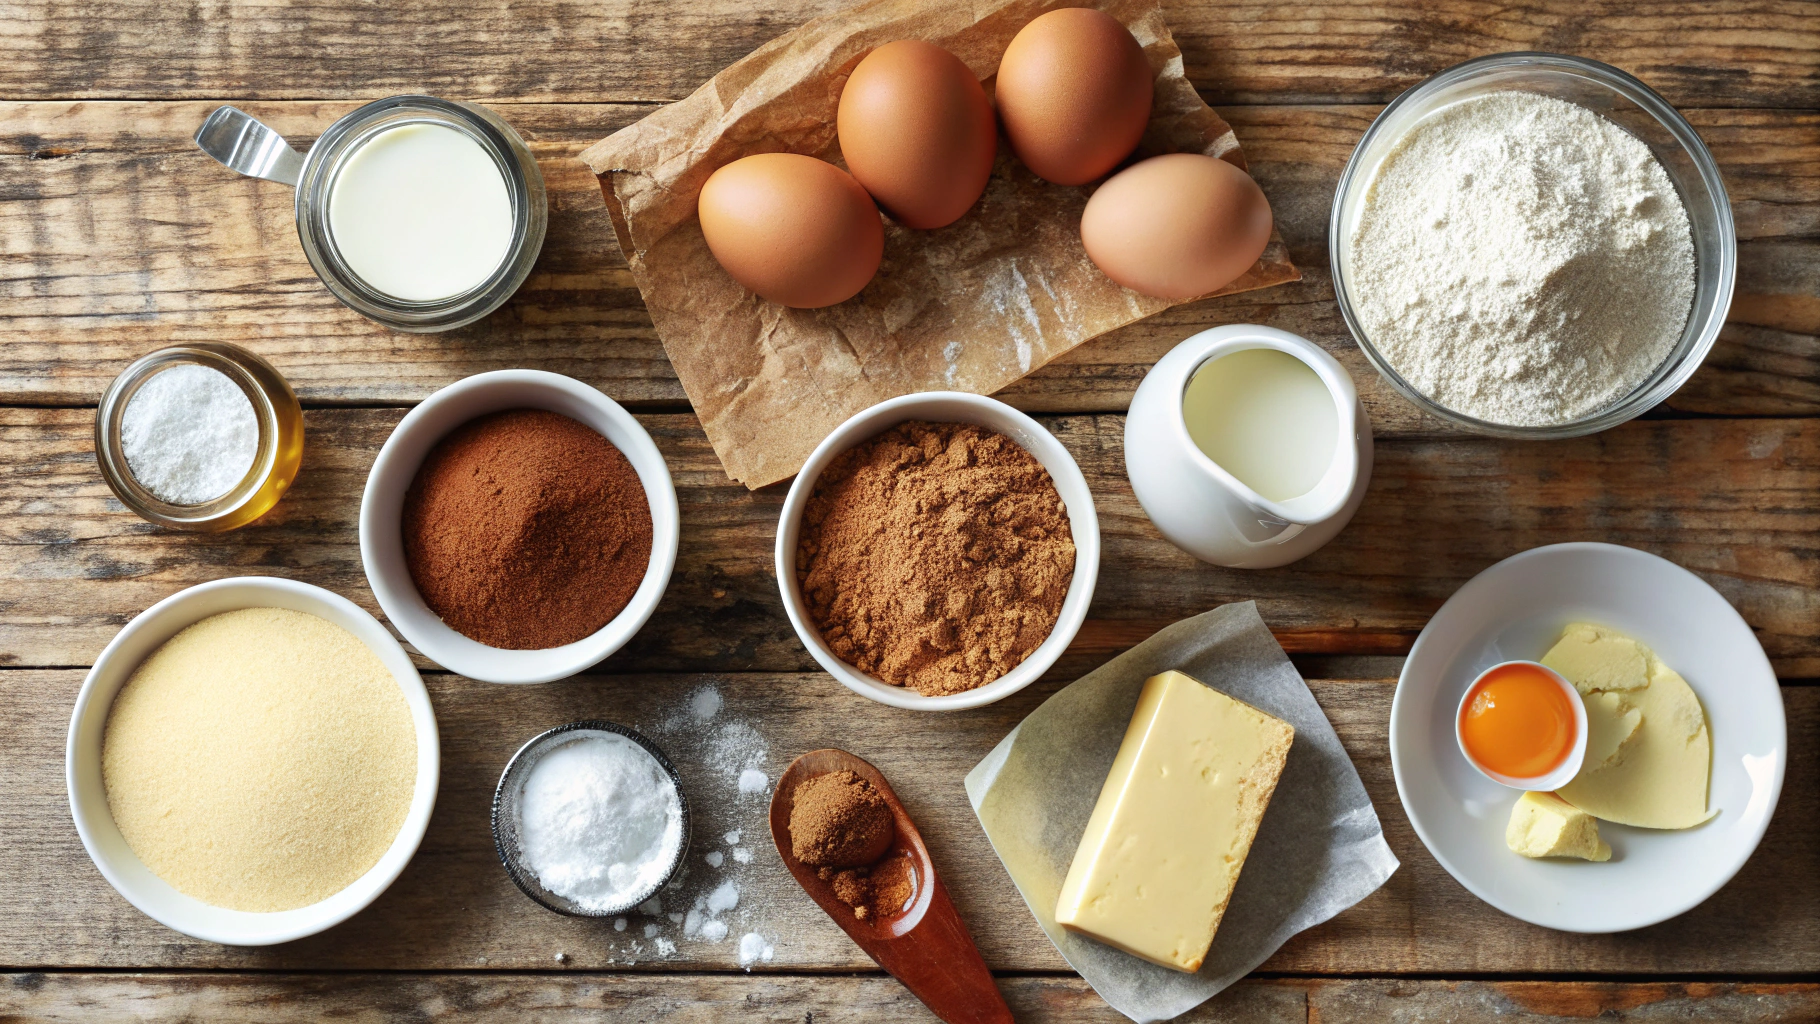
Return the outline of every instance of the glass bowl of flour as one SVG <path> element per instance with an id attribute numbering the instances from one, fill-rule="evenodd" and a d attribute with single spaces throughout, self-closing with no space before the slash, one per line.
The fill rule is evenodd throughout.
<path id="1" fill-rule="evenodd" d="M 1404 93 L 1383 111 L 1363 136 L 1340 179 L 1330 224 L 1330 252 L 1338 304 L 1361 349 L 1393 388 L 1424 411 L 1473 432 L 1515 438 L 1556 438 L 1591 434 L 1634 418 L 1668 397 L 1693 374 L 1717 338 L 1730 303 L 1736 268 L 1736 241 L 1730 205 L 1714 159 L 1689 123 L 1652 89 L 1615 68 L 1583 58 L 1543 53 L 1513 53 L 1477 58 L 1440 73 Z"/>

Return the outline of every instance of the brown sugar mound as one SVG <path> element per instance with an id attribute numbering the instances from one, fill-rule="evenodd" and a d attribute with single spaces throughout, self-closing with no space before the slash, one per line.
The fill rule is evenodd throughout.
<path id="1" fill-rule="evenodd" d="M 574 419 L 544 410 L 516 409 L 482 416 L 454 430 L 429 453 L 405 496 L 402 526 L 407 566 L 424 602 L 452 628 L 478 642 L 507 650 L 547 649 L 579 641 L 600 629 L 626 607 L 647 571 L 653 543 L 653 524 L 646 495 L 631 462 L 602 435 Z"/>
<path id="2" fill-rule="evenodd" d="M 792 852 L 798 860 L 811 867 L 846 868 L 869 864 L 885 854 L 896 834 L 893 813 L 882 795 L 868 781 L 846 769 L 812 777 L 793 790 L 790 829 Z"/>
<path id="3" fill-rule="evenodd" d="M 859 920 L 883 920 L 902 912 L 915 894 L 915 873 L 908 855 L 897 854 L 870 866 L 836 871 L 830 868 L 822 868 L 817 875 L 830 884 L 837 898 L 850 907 Z"/>
<path id="4" fill-rule="evenodd" d="M 805 509 L 798 551 L 798 577 L 812 620 L 833 652 L 845 662 L 888 683 L 931 695 L 955 694 L 989 683 L 1016 668 L 1053 630 L 1073 576 L 1076 555 L 1067 511 L 1047 471 L 1026 450 L 1004 435 L 974 425 L 912 421 L 894 427 L 835 458 L 821 476 Z"/>

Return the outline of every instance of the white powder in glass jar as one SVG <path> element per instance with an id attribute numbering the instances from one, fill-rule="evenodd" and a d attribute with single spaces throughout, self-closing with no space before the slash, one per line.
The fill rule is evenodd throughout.
<path id="1" fill-rule="evenodd" d="M 681 800 L 671 777 L 643 747 L 615 733 L 586 734 L 542 755 L 526 776 L 519 805 L 518 841 L 521 865 L 536 875 L 543 887 L 594 913 L 626 906 L 649 895 L 666 880 L 681 845 Z"/>
<path id="2" fill-rule="evenodd" d="M 1695 258 L 1687 213 L 1668 175 L 1645 144 L 1605 118 L 1573 103 L 1527 92 L 1500 91 L 1459 101 L 1419 120 L 1383 160 L 1367 190 L 1348 269 L 1358 317 L 1371 342 L 1410 385 L 1449 409 L 1493 423 L 1529 426 L 1560 424 L 1582 418 L 1618 401 L 1648 379 L 1673 351 L 1690 316 L 1695 289 Z"/>
<path id="3" fill-rule="evenodd" d="M 214 368 L 197 364 L 178 364 L 153 374 L 131 395 L 120 419 L 121 449 L 133 477 L 157 498 L 173 505 L 194 505 L 211 501 L 231 491 L 250 471 L 258 452 L 258 423 L 251 400 L 231 378 Z"/>

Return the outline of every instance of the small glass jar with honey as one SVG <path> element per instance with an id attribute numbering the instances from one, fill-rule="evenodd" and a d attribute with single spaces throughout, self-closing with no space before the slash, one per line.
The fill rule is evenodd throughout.
<path id="1" fill-rule="evenodd" d="M 227 343 L 207 342 L 161 348 L 133 362 L 107 388 L 97 410 L 95 437 L 97 463 L 110 489 L 127 508 L 153 524 L 179 529 L 203 532 L 227 531 L 251 522 L 273 508 L 294 480 L 300 467 L 304 434 L 301 407 L 291 386 L 269 362 L 251 352 Z M 123 438 L 123 424 L 135 395 L 160 372 L 187 365 L 204 367 L 225 376 L 249 401 L 256 430 L 256 444 L 249 467 L 236 483 L 220 494 L 190 504 L 164 500 L 134 474 Z"/>

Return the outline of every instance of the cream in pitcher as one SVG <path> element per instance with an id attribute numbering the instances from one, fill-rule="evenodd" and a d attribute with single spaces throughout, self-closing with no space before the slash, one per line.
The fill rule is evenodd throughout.
<path id="1" fill-rule="evenodd" d="M 1288 332 L 1252 325 L 1233 325 L 1204 331 L 1184 341 L 1157 363 L 1135 394 L 1126 425 L 1126 465 L 1137 499 L 1165 538 L 1202 560 L 1231 567 L 1262 568 L 1286 564 L 1314 551 L 1343 529 L 1361 502 L 1372 465 L 1371 429 L 1346 370 L 1316 345 Z"/>

